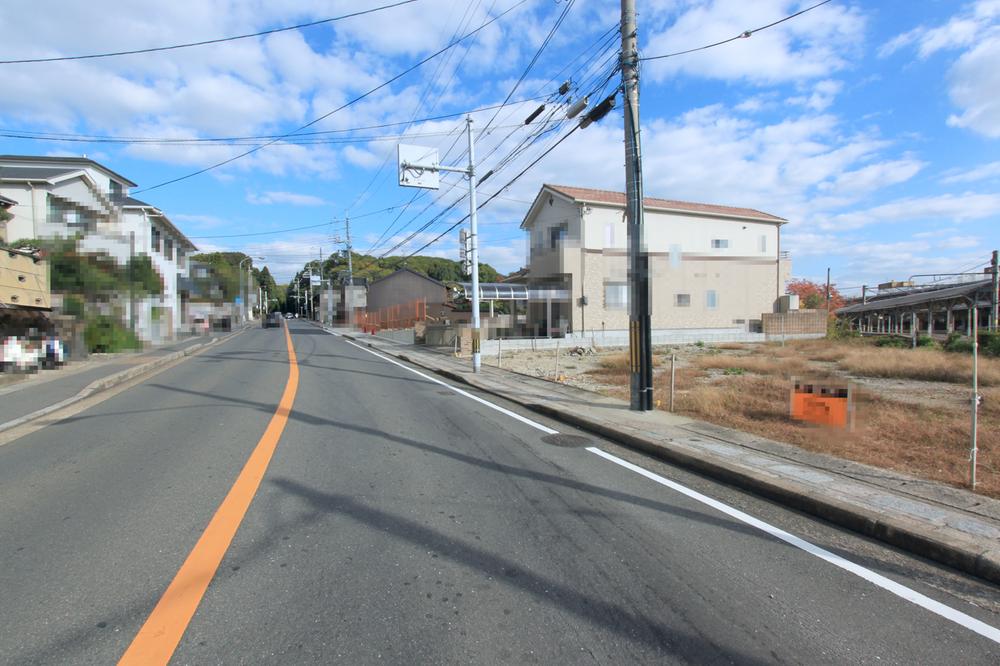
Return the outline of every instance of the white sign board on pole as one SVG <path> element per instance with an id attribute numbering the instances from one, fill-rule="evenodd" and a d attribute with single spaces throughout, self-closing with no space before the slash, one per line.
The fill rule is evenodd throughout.
<path id="1" fill-rule="evenodd" d="M 398 144 L 398 173 L 400 186 L 427 189 L 439 189 L 439 174 L 437 170 L 439 158 L 437 149 L 419 146 Z"/>
<path id="2" fill-rule="evenodd" d="M 321 283 L 321 276 L 319 275 L 314 274 L 310 276 L 310 281 L 312 285 L 320 285 Z"/>

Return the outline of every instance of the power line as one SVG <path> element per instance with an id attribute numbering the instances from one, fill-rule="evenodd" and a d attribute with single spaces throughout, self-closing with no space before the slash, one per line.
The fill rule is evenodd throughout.
<path id="1" fill-rule="evenodd" d="M 335 219 L 330 221 L 317 224 L 297 227 L 287 228 L 269 231 L 238 234 L 213 235 L 203 236 L 187 236 L 191 239 L 204 239 L 227 238 L 246 237 L 275 234 L 321 227 L 329 225 L 344 220 Z M 393 210 L 399 206 L 394 206 L 383 209 L 353 216 L 352 219 L 358 219 Z"/>
<path id="2" fill-rule="evenodd" d="M 403 0 L 395 3 L 339 16 L 296 25 L 229 37 L 158 47 L 84 55 L 18 59 L 8 60 L 0 60 L 0 65 L 38 63 L 94 59 L 167 51 L 239 40 L 305 28 L 338 21 L 348 18 L 364 15 L 416 2 L 418 0 Z"/>
<path id="3" fill-rule="evenodd" d="M 492 195 L 476 207 L 477 211 L 483 208 L 515 182 L 531 168 L 573 134 L 581 126 L 577 125 L 524 168 L 524 169 L 506 183 Z M 433 239 L 405 257 L 404 258 L 411 257 L 435 243 L 448 233 L 452 231 L 468 218 L 468 213 L 466 215 Z"/>
<path id="4" fill-rule="evenodd" d="M 373 88 L 294 130 L 237 155 L 209 166 L 182 176 L 135 191 L 139 193 L 155 189 L 197 176 L 245 157 L 316 124 L 342 110 L 362 100 L 420 67 L 424 64 L 487 27 L 526 2 L 528 0 L 520 0 L 503 12 L 487 21 L 441 49 L 419 61 L 402 72 Z"/>
<path id="5" fill-rule="evenodd" d="M 640 61 L 656 60 L 678 56 L 712 48 L 719 46 L 741 39 L 745 39 L 750 37 L 755 33 L 759 32 L 794 18 L 828 3 L 833 0 L 823 0 L 823 1 L 769 24 L 759 27 L 755 29 L 747 30 L 733 37 L 717 42 L 703 46 L 686 50 L 662 55 L 643 57 L 639 58 Z"/>
<path id="6" fill-rule="evenodd" d="M 42 140 L 66 140 L 89 139 L 95 142 L 122 142 L 171 144 L 226 142 L 277 139 L 281 139 L 289 135 L 265 135 L 251 136 L 170 138 L 114 135 L 98 135 L 66 133 L 35 132 L 0 128 L 1 136 L 9 138 L 26 138 Z M 379 129 L 455 118 L 473 113 L 501 108 L 503 104 L 496 104 L 469 110 L 405 121 L 348 128 L 295 133 L 296 137 L 304 137 Z M 523 98 L 511 103 L 514 104 L 545 99 L 551 95 L 538 95 L 533 97 Z"/>
<path id="7" fill-rule="evenodd" d="M 26 133 L 13 134 L 0 131 L 0 138 L 5 138 L 40 141 L 59 141 L 81 143 L 103 143 L 132 145 L 223 146 L 256 145 L 261 142 L 236 138 L 229 140 L 223 139 L 215 140 L 197 139 L 193 140 L 144 138 L 140 139 L 112 138 L 102 138 L 98 139 L 88 138 L 36 136 Z M 451 136 L 455 130 L 448 131 L 401 134 L 391 134 L 329 138 L 310 138 L 302 140 L 293 140 L 287 139 L 280 142 L 285 145 L 329 145 L 386 141 L 396 141 L 403 139 Z M 497 128 L 523 128 L 525 124 L 519 123 L 514 125 L 502 125 Z M 528 125 L 536 125 L 541 123 L 531 123 Z M 300 135 L 295 135 L 294 139 Z"/>
<path id="8" fill-rule="evenodd" d="M 524 80 L 543 52 L 563 22 L 568 13 L 575 3 L 575 0 L 569 0 L 554 24 L 545 38 L 506 97 L 501 108 L 508 103 L 510 99 Z M 486 134 L 499 113 L 501 109 L 497 109 L 493 116 L 486 124 L 480 134 Z"/>

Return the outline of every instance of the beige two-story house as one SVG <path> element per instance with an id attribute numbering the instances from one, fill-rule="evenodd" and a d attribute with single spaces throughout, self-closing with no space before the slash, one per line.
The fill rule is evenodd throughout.
<path id="1" fill-rule="evenodd" d="M 652 198 L 644 199 L 644 250 L 648 253 L 651 279 L 653 331 L 721 331 L 752 332 L 759 329 L 762 313 L 773 312 L 790 276 L 791 260 L 780 248 L 780 230 L 786 219 L 753 209 Z M 541 188 L 520 226 L 531 236 L 528 269 L 531 289 L 548 297 L 529 302 L 529 327 L 541 335 L 587 334 L 593 331 L 625 331 L 628 327 L 627 235 L 624 193 L 547 184 Z"/>

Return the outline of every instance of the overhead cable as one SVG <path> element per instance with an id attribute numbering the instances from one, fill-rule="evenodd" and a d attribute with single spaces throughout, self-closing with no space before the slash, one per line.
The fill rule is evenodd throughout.
<path id="1" fill-rule="evenodd" d="M 799 16 L 828 3 L 833 0 L 823 0 L 823 1 L 771 23 L 751 30 L 747 30 L 733 37 L 707 45 L 682 51 L 660 55 L 643 57 L 639 58 L 640 61 L 663 59 L 683 55 L 716 47 L 741 39 L 745 39 L 750 37 L 754 34 Z"/>
<path id="2" fill-rule="evenodd" d="M 395 3 L 334 17 L 301 24 L 235 36 L 157 47 L 123 51 L 71 56 L 59 56 L 43 58 L 31 58 L 4 60 L 0 60 L 0 65 L 54 62 L 104 58 L 167 51 L 239 40 L 306 28 L 372 13 L 412 3 L 419 0 L 402 0 Z"/>
<path id="3" fill-rule="evenodd" d="M 485 22 L 478 27 L 399 73 L 391 78 L 364 93 L 355 97 L 338 107 L 291 131 L 252 149 L 242 152 L 237 155 L 188 174 L 153 185 L 136 191 L 138 193 L 156 189 L 197 176 L 250 155 L 293 135 L 316 124 L 342 110 L 366 98 L 379 90 L 388 86 L 453 47 L 484 29 L 504 16 L 527 2 L 527 0 L 520 0 L 503 12 Z"/>

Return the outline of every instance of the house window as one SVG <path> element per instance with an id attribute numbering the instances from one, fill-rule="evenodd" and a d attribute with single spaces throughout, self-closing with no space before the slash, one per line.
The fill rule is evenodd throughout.
<path id="1" fill-rule="evenodd" d="M 179 268 L 185 268 L 185 262 L 186 256 L 184 252 L 181 248 L 177 248 L 177 254 L 176 258 L 177 260 L 177 264 Z"/>
<path id="2" fill-rule="evenodd" d="M 615 248 L 615 241 L 614 224 L 607 224 L 605 227 L 605 239 L 604 248 Z"/>
<path id="3" fill-rule="evenodd" d="M 550 229 L 550 242 L 549 249 L 557 249 L 562 243 L 566 236 L 568 231 L 568 227 L 565 223 Z"/>
<path id="4" fill-rule="evenodd" d="M 729 246 L 729 239 L 712 239 L 711 243 L 712 249 L 727 249 Z"/>
<path id="5" fill-rule="evenodd" d="M 609 282 L 604 284 L 604 308 L 610 310 L 622 310 L 628 308 L 628 284 L 623 282 Z"/>
<path id="6" fill-rule="evenodd" d="M 767 252 L 767 235 L 760 235 L 759 237 L 758 248 L 759 252 L 763 254 Z"/>
<path id="7" fill-rule="evenodd" d="M 117 204 L 121 204 L 124 200 L 122 184 L 110 179 L 109 183 L 110 191 L 110 198 L 113 203 Z"/>
<path id="8" fill-rule="evenodd" d="M 168 238 L 164 238 L 164 255 L 167 260 L 173 260 L 173 242 L 171 238 L 167 237 Z"/>
<path id="9" fill-rule="evenodd" d="M 675 296 L 675 307 L 689 307 L 691 299 L 690 298 L 690 294 L 684 293 L 676 293 Z"/>
<path id="10" fill-rule="evenodd" d="M 706 305 L 707 309 L 713 310 L 717 308 L 718 304 L 717 292 L 714 290 L 706 290 Z"/>
<path id="11" fill-rule="evenodd" d="M 161 233 L 159 229 L 155 227 L 151 227 L 151 249 L 157 252 L 159 252 L 161 248 Z"/>

